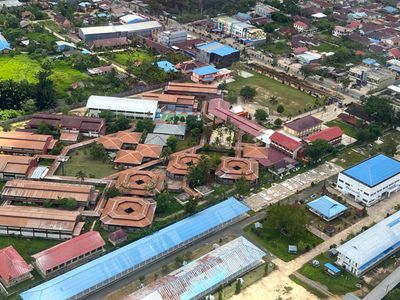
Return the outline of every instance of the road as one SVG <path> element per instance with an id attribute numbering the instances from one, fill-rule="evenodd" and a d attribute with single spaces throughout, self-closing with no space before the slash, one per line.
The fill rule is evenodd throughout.
<path id="1" fill-rule="evenodd" d="M 379 300 L 384 298 L 394 287 L 400 283 L 400 267 L 399 267 L 388 276 L 378 285 L 363 298 L 363 300 Z"/>
<path id="2" fill-rule="evenodd" d="M 122 288 L 141 277 L 159 270 L 165 265 L 174 262 L 176 256 L 181 255 L 181 256 L 190 251 L 192 251 L 205 245 L 211 245 L 218 242 L 221 236 L 225 237 L 230 236 L 237 237 L 244 235 L 243 228 L 251 224 L 264 218 L 265 214 L 263 212 L 250 217 L 248 217 L 232 225 L 199 240 L 173 253 L 168 255 L 160 260 L 144 267 L 124 278 L 120 279 L 116 282 L 84 298 L 84 299 L 93 300 L 101 299 L 107 295 Z"/>

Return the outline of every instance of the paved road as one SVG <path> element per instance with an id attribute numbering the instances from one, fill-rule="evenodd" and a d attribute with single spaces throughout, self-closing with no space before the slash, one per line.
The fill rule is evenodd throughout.
<path id="1" fill-rule="evenodd" d="M 379 300 L 384 298 L 394 287 L 400 283 L 400 267 L 399 267 L 388 276 L 377 286 L 369 293 L 362 299 L 364 300 Z"/>
<path id="2" fill-rule="evenodd" d="M 178 251 L 168 255 L 159 261 L 157 261 L 141 269 L 122 279 L 120 279 L 116 282 L 102 289 L 97 292 L 86 297 L 83 299 L 94 300 L 101 299 L 107 295 L 122 288 L 141 277 L 161 269 L 163 265 L 171 263 L 175 261 L 175 257 L 179 255 L 183 255 L 189 251 L 192 251 L 203 246 L 218 243 L 220 237 L 232 236 L 236 237 L 244 235 L 243 228 L 254 222 L 261 220 L 266 215 L 262 212 L 251 217 L 246 218 L 232 225 L 195 242 L 189 246 L 185 247 Z"/>

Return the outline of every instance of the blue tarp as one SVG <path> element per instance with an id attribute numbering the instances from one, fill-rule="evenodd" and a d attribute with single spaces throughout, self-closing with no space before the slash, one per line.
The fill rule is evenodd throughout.
<path id="1" fill-rule="evenodd" d="M 400 162 L 383 154 L 379 154 L 352 167 L 342 172 L 345 173 L 344 174 L 353 178 L 358 181 L 371 187 L 376 185 L 400 173 Z"/>
<path id="2" fill-rule="evenodd" d="M 177 70 L 174 66 L 173 64 L 168 61 L 161 61 L 157 62 L 158 69 L 159 68 L 166 72 L 177 72 Z"/>
<path id="3" fill-rule="evenodd" d="M 314 210 L 327 219 L 331 219 L 347 210 L 347 207 L 338 202 L 331 198 L 325 195 L 313 201 L 308 203 L 307 206 Z"/>
<path id="4" fill-rule="evenodd" d="M 47 300 L 52 299 L 63 300 L 80 294 L 82 296 L 88 289 L 95 290 L 106 282 L 112 282 L 117 280 L 123 274 L 127 274 L 144 265 L 153 259 L 158 258 L 185 244 L 238 217 L 249 211 L 249 208 L 231 196 L 230 198 L 218 204 L 204 210 L 194 215 L 169 226 L 149 236 L 143 238 L 72 270 L 22 293 L 21 296 L 23 300 Z"/>
<path id="5" fill-rule="evenodd" d="M 6 50 L 11 50 L 11 47 L 7 40 L 4 37 L 0 32 L 0 52 Z"/>
<path id="6" fill-rule="evenodd" d="M 325 263 L 324 266 L 335 274 L 336 274 L 340 273 L 340 269 L 330 263 Z"/>
<path id="7" fill-rule="evenodd" d="M 362 60 L 363 63 L 369 65 L 373 65 L 377 63 L 378 62 L 374 59 L 368 58 L 366 58 Z"/>

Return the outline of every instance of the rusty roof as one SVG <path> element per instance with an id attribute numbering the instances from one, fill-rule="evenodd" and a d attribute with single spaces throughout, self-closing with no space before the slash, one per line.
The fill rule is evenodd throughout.
<path id="1" fill-rule="evenodd" d="M 16 200 L 32 199 L 55 200 L 59 198 L 72 198 L 81 203 L 85 204 L 96 197 L 97 195 L 93 186 L 89 185 L 82 185 L 65 183 L 51 182 L 17 179 L 6 182 L 1 194 L 1 197 L 5 199 L 10 198 L 16 198 Z"/>
<path id="2" fill-rule="evenodd" d="M 163 146 L 152 144 L 141 144 L 137 145 L 136 151 L 140 152 L 143 157 L 149 158 L 153 158 L 155 159 L 160 158 L 162 152 Z"/>
<path id="3" fill-rule="evenodd" d="M 145 93 L 141 96 L 146 100 L 155 100 L 159 102 L 161 104 L 174 104 L 191 105 L 193 106 L 195 102 L 195 96 L 187 95 L 166 94 L 149 93 Z"/>
<path id="4" fill-rule="evenodd" d="M 10 149 L 17 148 L 29 150 L 39 150 L 46 151 L 47 149 L 52 147 L 54 142 L 54 138 L 50 135 L 46 135 L 36 134 L 29 132 L 24 132 L 15 131 L 11 132 L 0 132 L 0 148 L 6 149 Z"/>
<path id="5" fill-rule="evenodd" d="M 235 157 L 221 157 L 221 162 L 217 169 L 215 175 L 223 179 L 230 179 L 237 180 L 243 176 L 246 180 L 253 181 L 258 179 L 259 173 L 259 166 L 257 161 L 250 159 Z"/>
<path id="6" fill-rule="evenodd" d="M 189 171 L 189 169 L 192 165 L 196 165 L 199 161 L 201 157 L 201 155 L 190 153 L 177 153 L 172 155 L 171 154 L 167 168 L 167 172 L 178 175 L 187 175 Z"/>
<path id="7" fill-rule="evenodd" d="M 217 94 L 218 92 L 218 88 L 210 85 L 204 84 L 187 83 L 183 83 L 169 82 L 167 86 L 165 88 L 165 92 L 174 94 L 174 92 L 194 93 L 195 94 Z"/>
<path id="8" fill-rule="evenodd" d="M 71 233 L 73 232 L 77 219 L 80 214 L 80 211 L 69 211 L 54 209 L 34 207 L 5 205 L 7 206 L 0 206 L 0 226 L 34 229 L 63 231 Z"/>
<path id="9" fill-rule="evenodd" d="M 40 252 L 31 256 L 35 260 L 35 264 L 43 271 L 49 270 L 53 268 L 94 250 L 104 246 L 105 243 L 100 234 L 96 231 L 90 231 L 59 244 Z"/>
<path id="10" fill-rule="evenodd" d="M 243 157 L 246 158 L 261 159 L 268 158 L 268 148 L 266 147 L 260 147 L 253 144 L 245 144 L 243 147 Z"/>
<path id="11" fill-rule="evenodd" d="M 27 156 L 15 155 L 0 155 L 0 172 L 3 173 L 8 173 L 21 174 L 25 175 L 28 171 L 31 165 L 32 161 L 36 161 L 36 158 L 31 157 Z"/>
<path id="12" fill-rule="evenodd" d="M 106 206 L 103 211 L 100 220 L 103 224 L 108 225 L 116 226 L 129 227 L 141 228 L 146 227 L 152 224 L 156 207 L 156 203 L 155 200 L 136 197 L 115 197 L 108 200 Z"/>
<path id="13" fill-rule="evenodd" d="M 129 169 L 119 175 L 116 181 L 116 187 L 124 194 L 130 195 L 145 196 L 153 196 L 157 193 L 161 192 L 163 188 L 165 179 L 165 175 L 161 172 L 149 171 L 134 169 Z"/>

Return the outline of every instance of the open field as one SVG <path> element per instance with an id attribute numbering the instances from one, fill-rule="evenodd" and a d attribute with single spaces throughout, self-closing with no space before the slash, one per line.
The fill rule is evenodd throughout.
<path id="1" fill-rule="evenodd" d="M 254 225 L 250 225 L 244 230 L 251 238 L 255 240 L 261 245 L 268 250 L 273 254 L 282 260 L 287 262 L 294 259 L 303 253 L 293 254 L 288 253 L 288 245 L 296 245 L 301 240 L 305 245 L 309 245 L 310 249 L 322 242 L 322 240 L 310 232 L 306 231 L 304 235 L 296 241 L 291 240 L 290 238 L 280 233 L 280 231 L 272 228 L 268 228 L 264 221 L 263 236 L 261 237 L 255 234 L 251 229 Z"/>
<path id="2" fill-rule="evenodd" d="M 253 72 L 254 76 L 248 78 L 244 78 L 239 76 L 235 76 L 235 82 L 229 83 L 227 89 L 234 94 L 239 95 L 240 89 L 246 85 L 253 87 L 257 90 L 257 94 L 254 100 L 258 103 L 269 108 L 270 112 L 276 112 L 277 107 L 280 103 L 284 106 L 285 110 L 282 115 L 290 116 L 288 115 L 294 116 L 304 112 L 304 108 L 313 107 L 316 98 L 294 88 L 288 86 L 268 77 Z M 277 97 L 277 103 L 273 104 L 270 100 L 272 96 Z"/>
<path id="3" fill-rule="evenodd" d="M 106 161 L 105 163 L 101 160 L 94 160 L 89 154 L 87 149 L 83 148 L 68 153 L 69 159 L 65 164 L 65 176 L 75 176 L 79 171 L 83 171 L 87 176 L 97 178 L 102 178 L 117 172 L 113 167 L 113 163 Z M 57 175 L 62 175 L 62 170 L 61 165 L 56 172 Z"/>
<path id="4" fill-rule="evenodd" d="M 155 59 L 155 57 L 148 52 L 149 51 L 138 49 L 137 49 L 133 51 L 127 51 L 115 53 L 115 57 L 112 58 L 115 62 L 121 65 L 125 66 L 129 66 L 129 63 L 132 62 L 141 61 L 139 62 L 147 61 L 151 61 Z"/>
<path id="5" fill-rule="evenodd" d="M 352 149 L 347 149 L 339 154 L 334 163 L 344 168 L 348 168 L 366 159 L 367 159 L 367 157 L 360 153 L 355 151 Z"/>
<path id="6" fill-rule="evenodd" d="M 6 236 L 0 236 L 0 249 L 8 246 L 12 245 L 28 263 L 32 261 L 30 256 L 41 251 L 60 243 L 60 241 L 52 240 L 37 238 L 26 238 Z"/>
<path id="7" fill-rule="evenodd" d="M 35 83 L 37 81 L 35 75 L 41 70 L 40 63 L 26 55 L 17 55 L 13 57 L 0 56 L 0 80 L 12 80 L 17 81 L 26 80 L 31 83 Z M 63 95 L 72 83 L 79 81 L 89 80 L 91 76 L 74 69 L 64 61 L 54 61 L 52 78 L 54 81 L 57 93 Z"/>
<path id="8" fill-rule="evenodd" d="M 350 125 L 339 120 L 331 120 L 333 121 L 326 122 L 325 125 L 329 127 L 334 127 L 336 126 L 342 129 L 343 132 L 347 135 L 354 138 L 357 138 L 357 134 L 358 130 L 356 127 Z"/>
<path id="9" fill-rule="evenodd" d="M 334 294 L 341 295 L 345 294 L 345 293 L 357 290 L 356 284 L 359 283 L 359 279 L 354 276 L 348 272 L 343 270 L 341 272 L 337 277 L 333 277 L 327 274 L 324 270 L 323 264 L 328 263 L 334 263 L 334 259 L 331 258 L 324 254 L 321 254 L 314 258 L 320 262 L 320 267 L 316 268 L 312 266 L 311 262 L 307 262 L 299 271 L 299 273 L 314 281 L 319 282 L 327 287 L 330 292 Z"/>

